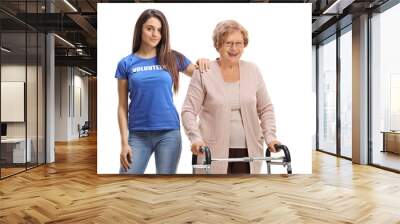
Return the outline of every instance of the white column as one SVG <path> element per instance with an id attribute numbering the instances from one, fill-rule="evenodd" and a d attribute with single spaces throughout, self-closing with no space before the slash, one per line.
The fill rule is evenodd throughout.
<path id="1" fill-rule="evenodd" d="M 352 53 L 353 51 L 352 60 L 352 92 L 353 96 L 352 105 L 352 162 L 359 164 L 368 164 L 368 132 L 367 128 L 368 120 L 368 81 L 368 27 L 368 16 L 365 14 L 353 20 L 352 29 Z"/>
<path id="2" fill-rule="evenodd" d="M 46 80 L 47 89 L 46 96 L 46 101 L 47 105 L 46 112 L 47 117 L 46 118 L 46 146 L 47 144 L 46 153 L 46 163 L 51 163 L 55 161 L 55 148 L 54 144 L 55 128 L 55 69 L 54 71 L 55 66 L 55 62 L 54 47 L 55 47 L 53 34 L 46 34 L 46 58 L 47 64 L 46 71 L 47 69 Z"/>
<path id="3" fill-rule="evenodd" d="M 55 49 L 54 34 L 50 33 L 46 35 L 46 97 L 46 163 L 50 163 L 55 162 L 55 147 L 54 143 L 55 129 Z M 54 7 L 50 1 L 46 1 L 47 12 L 54 12 Z"/>

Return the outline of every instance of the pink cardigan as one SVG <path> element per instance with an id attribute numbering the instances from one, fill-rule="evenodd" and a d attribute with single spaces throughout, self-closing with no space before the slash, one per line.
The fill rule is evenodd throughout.
<path id="1" fill-rule="evenodd" d="M 210 147 L 213 158 L 228 158 L 229 154 L 229 138 L 230 116 L 231 111 L 225 96 L 224 81 L 218 65 L 217 61 L 212 61 L 208 72 L 201 74 L 196 70 L 192 77 L 183 106 L 181 114 L 183 124 L 186 134 L 192 143 L 198 141 L 204 141 L 206 145 Z M 249 156 L 265 156 L 263 153 L 263 138 L 267 144 L 276 139 L 275 132 L 276 132 L 275 117 L 272 103 L 269 96 L 262 76 L 258 68 L 255 64 L 244 61 L 240 61 L 240 101 L 241 111 Z M 211 174 L 226 174 L 228 162 L 212 162 Z M 263 161 L 254 161 L 250 163 L 251 173 L 260 173 L 261 167 Z M 199 122 L 196 121 L 199 114 Z"/>

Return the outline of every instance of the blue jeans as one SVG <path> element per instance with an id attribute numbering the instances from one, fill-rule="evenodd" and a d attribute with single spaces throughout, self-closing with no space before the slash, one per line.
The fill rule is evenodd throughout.
<path id="1" fill-rule="evenodd" d="M 121 165 L 120 174 L 143 174 L 147 166 L 149 160 L 153 152 L 155 153 L 156 171 L 157 174 L 175 174 L 178 164 L 182 148 L 181 141 L 181 134 L 179 129 L 175 130 L 157 131 L 130 131 L 129 134 L 128 143 L 131 148 L 133 155 L 131 161 L 130 167 L 126 172 Z"/>

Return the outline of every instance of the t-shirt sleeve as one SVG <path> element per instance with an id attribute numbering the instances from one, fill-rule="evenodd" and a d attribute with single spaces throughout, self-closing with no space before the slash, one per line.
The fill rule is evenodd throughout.
<path id="1" fill-rule="evenodd" d="M 178 62 L 178 68 L 180 72 L 184 71 L 187 67 L 189 65 L 192 63 L 186 56 L 182 55 L 183 57 L 183 62 L 182 64 Z"/>
<path id="2" fill-rule="evenodd" d="M 120 79 L 127 79 L 127 75 L 126 62 L 123 58 L 118 64 L 115 75 L 115 78 Z"/>

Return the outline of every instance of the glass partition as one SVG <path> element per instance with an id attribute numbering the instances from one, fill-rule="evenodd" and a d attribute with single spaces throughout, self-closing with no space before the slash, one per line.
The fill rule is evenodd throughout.
<path id="1" fill-rule="evenodd" d="M 336 154 L 336 84 L 336 38 L 334 35 L 324 43 L 320 44 L 318 50 L 318 108 L 318 115 L 319 119 L 318 124 L 318 146 L 320 150 Z"/>
<path id="2" fill-rule="evenodd" d="M 3 130 L 1 144 L 1 175 L 4 177 L 20 172 L 26 169 L 26 161 L 30 162 L 31 151 L 29 151 L 29 147 L 30 143 L 27 144 L 26 137 L 26 91 L 27 87 L 26 78 L 27 71 L 26 60 L 26 32 L 4 33 L 1 34 L 1 44 L 2 48 L 1 53 L 1 120 L 3 127 L 6 126 L 6 131 Z"/>
<path id="3" fill-rule="evenodd" d="M 398 24 L 400 20 L 400 3 L 382 13 L 374 15 L 371 19 L 372 47 L 372 52 L 371 97 L 371 102 L 372 106 L 371 117 L 372 123 L 371 127 L 372 143 L 372 164 L 400 171 L 400 64 L 398 59 L 400 58 L 400 34 L 398 31 Z"/>
<path id="4" fill-rule="evenodd" d="M 45 62 L 46 55 L 45 50 L 45 35 L 35 28 L 17 19 L 26 16 L 25 12 L 32 13 L 43 13 L 45 9 L 44 6 L 45 1 L 0 1 L 1 8 L 15 13 L 10 13 L 0 12 L 0 38 L 1 52 L 0 63 L 1 71 L 0 75 L 1 87 L 1 122 L 2 136 L 0 148 L 0 179 L 36 166 L 45 162 Z"/>
<path id="5" fill-rule="evenodd" d="M 340 149 L 341 155 L 348 158 L 352 158 L 352 37 L 351 26 L 349 26 L 340 37 L 340 115 L 341 129 L 340 133 L 341 145 Z"/>

